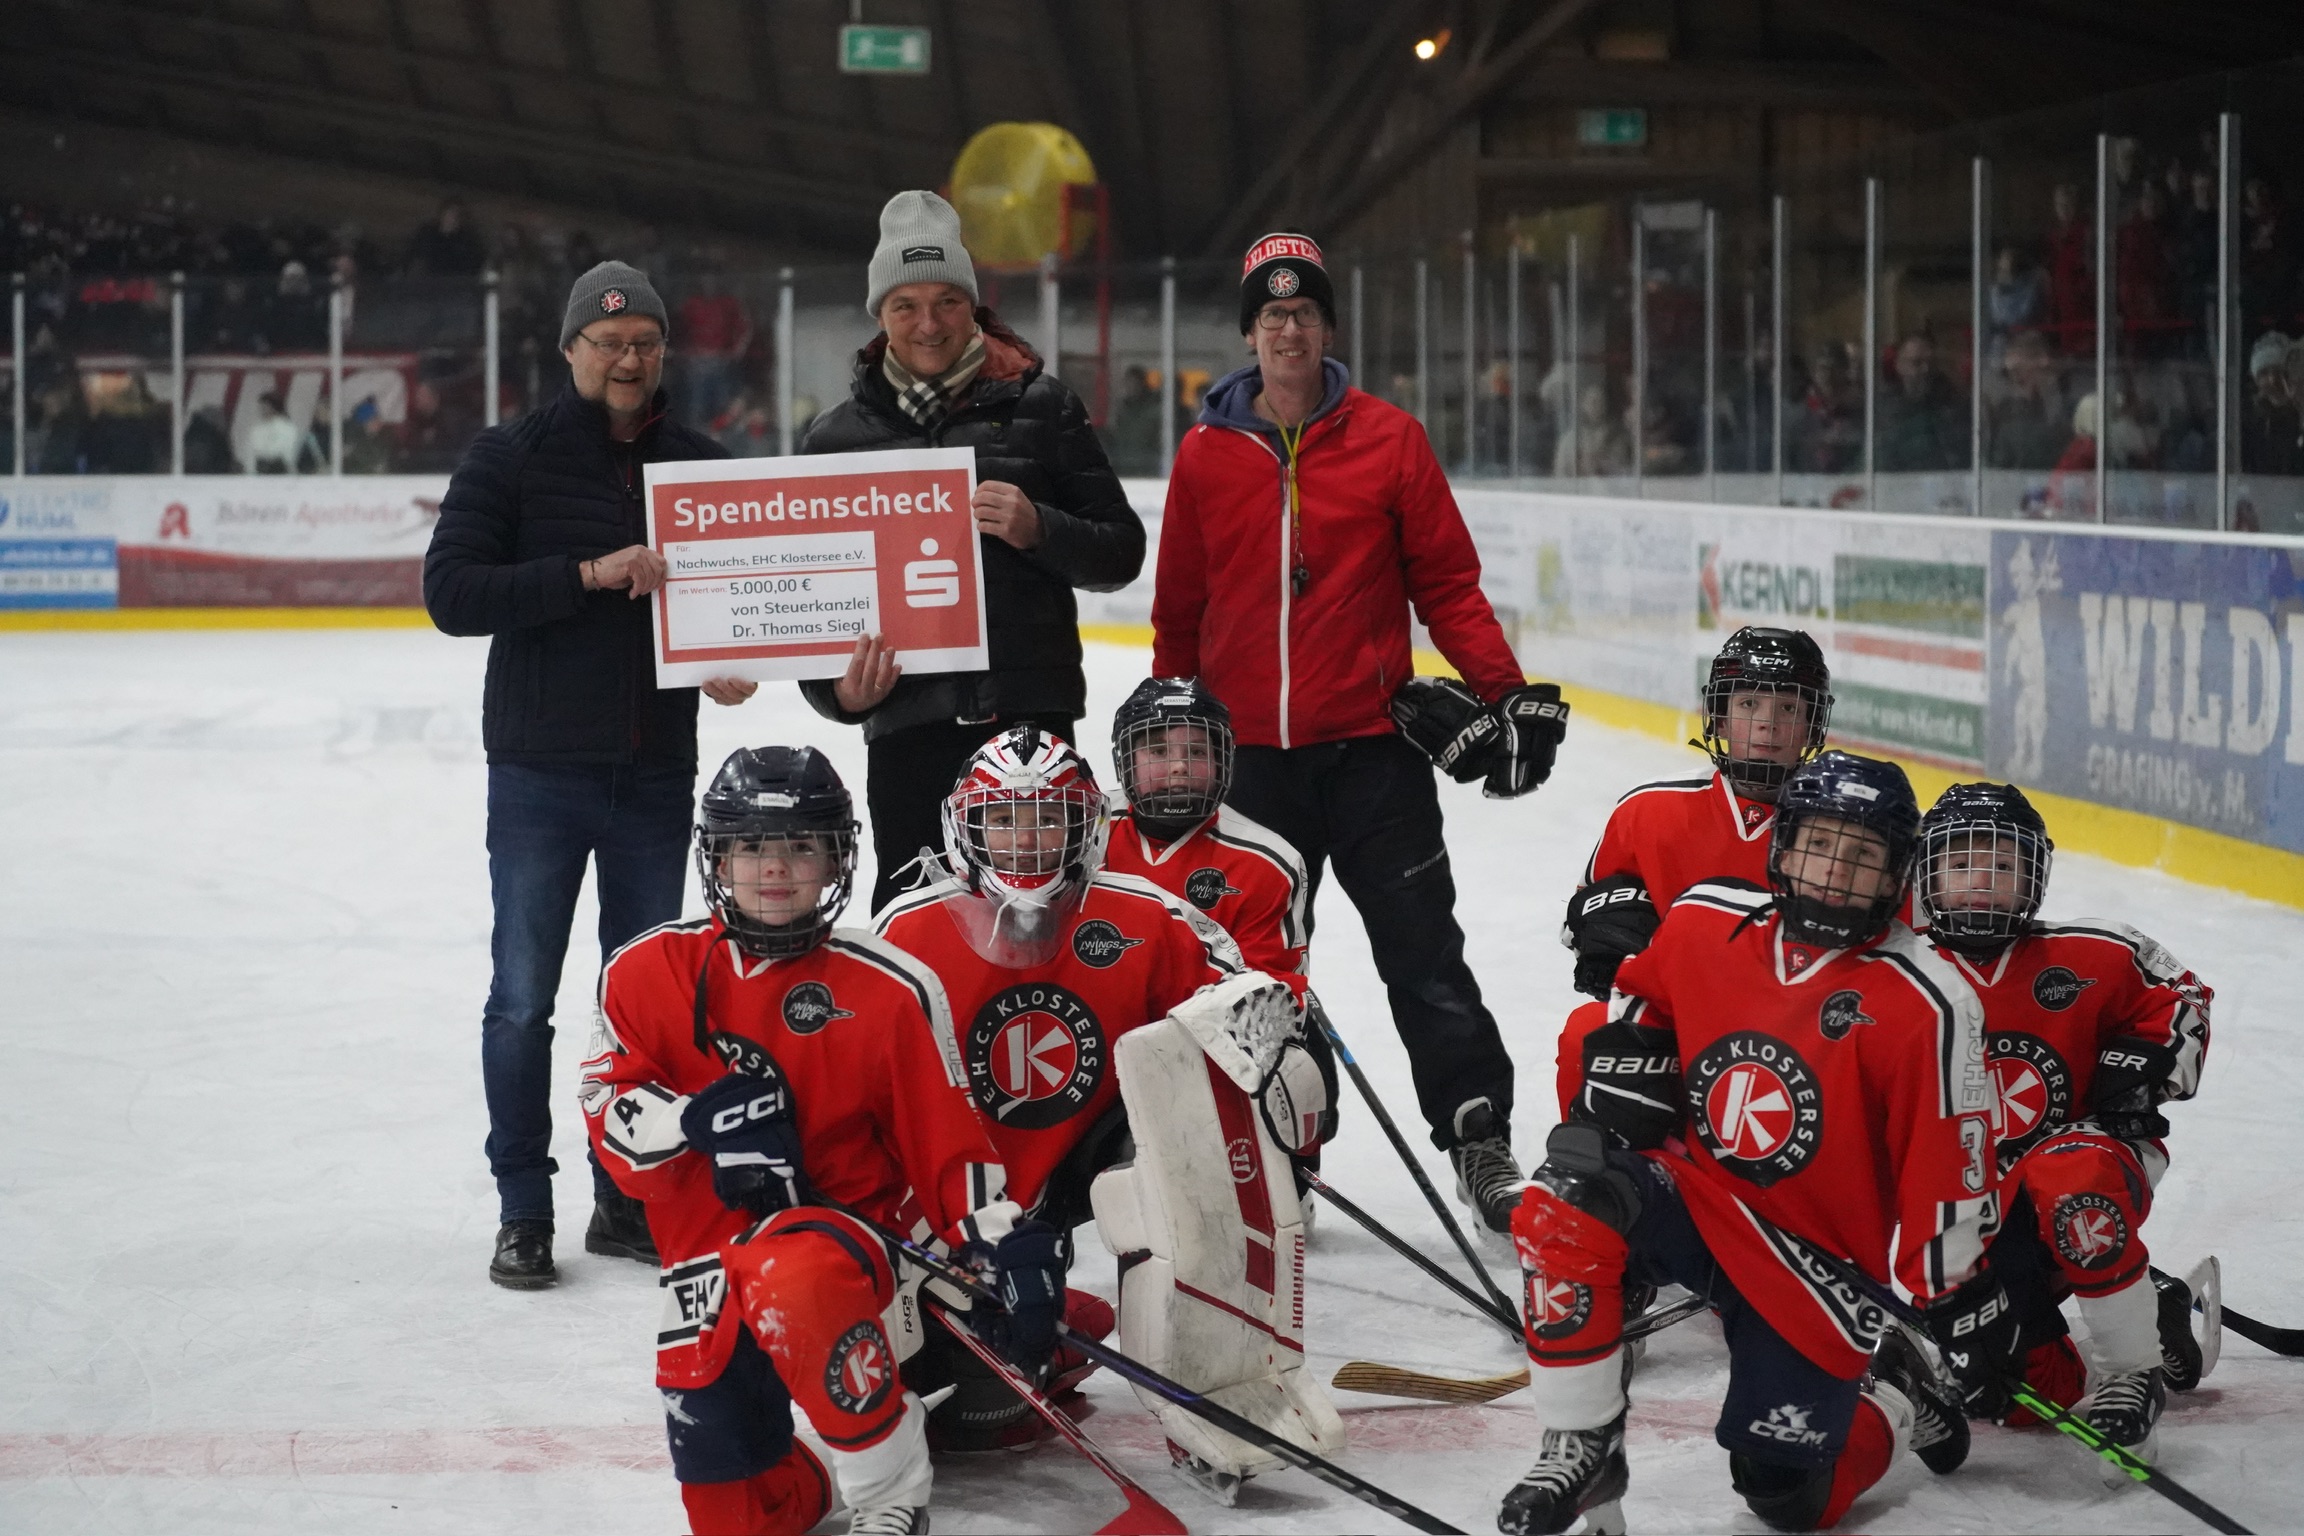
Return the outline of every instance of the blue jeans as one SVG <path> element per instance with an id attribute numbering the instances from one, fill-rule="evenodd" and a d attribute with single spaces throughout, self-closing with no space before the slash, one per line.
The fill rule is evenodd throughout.
<path id="1" fill-rule="evenodd" d="M 599 765 L 489 765 L 487 837 L 493 906 L 492 981 L 482 1021 L 481 1062 L 491 1129 L 484 1144 L 505 1220 L 552 1218 L 551 1022 L 587 860 L 596 866 L 601 962 L 642 932 L 680 917 L 693 813 L 694 768 L 686 764 Z M 596 1196 L 617 1192 L 595 1157 L 593 1175 Z"/>

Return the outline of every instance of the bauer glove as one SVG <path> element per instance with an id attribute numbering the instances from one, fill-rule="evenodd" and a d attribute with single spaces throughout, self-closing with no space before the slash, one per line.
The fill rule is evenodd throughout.
<path id="1" fill-rule="evenodd" d="M 1642 881 L 1636 876 L 1615 876 L 1586 885 L 1570 898 L 1562 933 L 1562 943 L 1576 954 L 1574 989 L 1599 1000 L 1608 999 L 1617 969 L 1624 960 L 1644 950 L 1660 925 L 1660 918 Z"/>
<path id="2" fill-rule="evenodd" d="M 1575 1101 L 1581 1117 L 1617 1134 L 1630 1149 L 1641 1150 L 1657 1147 L 1681 1127 L 1684 1078 L 1673 1031 L 1616 1019 L 1590 1032 L 1583 1046 L 1584 1084 Z"/>
<path id="3" fill-rule="evenodd" d="M 2099 1053 L 2089 1095 L 2089 1117 L 2110 1136 L 2131 1141 L 2149 1140 L 2169 1135 L 2170 1124 L 2158 1110 L 2158 1092 L 2175 1065 L 2175 1050 L 2164 1044 L 2132 1036 L 2116 1036 L 2106 1041 Z"/>
<path id="4" fill-rule="evenodd" d="M 973 1309 L 969 1318 L 985 1342 L 1026 1375 L 1035 1375 L 1054 1352 L 1065 1303 L 1065 1235 L 1048 1223 L 1028 1218 L 1019 1221 L 998 1241 L 967 1244 L 959 1256 L 964 1266 L 975 1270 L 997 1294 L 1004 1310 Z"/>
<path id="5" fill-rule="evenodd" d="M 1421 676 L 1408 679 L 1392 697 L 1389 711 L 1400 732 L 1457 783 L 1472 783 L 1486 776 L 1505 748 L 1505 728 L 1498 715 L 1465 685 L 1454 679 Z"/>
<path id="6" fill-rule="evenodd" d="M 687 1142 L 711 1166 L 714 1194 L 729 1208 L 760 1218 L 813 1201 L 803 1165 L 799 1134 L 792 1116 L 790 1093 L 781 1078 L 730 1073 L 692 1097 L 680 1120 Z"/>
<path id="7" fill-rule="evenodd" d="M 2018 1373 L 2020 1326 L 2012 1304 L 1996 1274 L 1984 1266 L 1969 1281 L 1924 1307 L 1928 1328 L 1943 1357 L 1945 1369 L 1962 1396 L 1965 1411 L 1971 1418 L 2004 1419 L 2010 1408 L 2009 1381 Z"/>
<path id="8" fill-rule="evenodd" d="M 1509 690 L 1495 707 L 1504 740 L 1488 771 L 1483 792 L 1487 798 L 1508 799 L 1528 793 L 1547 780 L 1553 768 L 1558 746 L 1564 738 L 1570 705 L 1563 701 L 1557 684 L 1535 683 Z"/>

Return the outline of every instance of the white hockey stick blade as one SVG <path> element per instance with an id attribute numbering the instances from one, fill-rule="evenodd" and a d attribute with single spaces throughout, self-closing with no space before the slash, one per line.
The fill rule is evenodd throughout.
<path id="1" fill-rule="evenodd" d="M 2204 1381 L 2215 1367 L 2220 1356 L 2223 1325 L 2219 1258 L 2210 1254 L 2190 1271 L 2184 1282 L 2192 1294 L 2201 1319 L 2199 1340 L 2202 1358 L 2200 1377 Z"/>

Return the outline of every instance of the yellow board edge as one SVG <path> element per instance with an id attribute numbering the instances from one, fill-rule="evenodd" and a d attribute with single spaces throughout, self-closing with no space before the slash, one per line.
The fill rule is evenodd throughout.
<path id="1" fill-rule="evenodd" d="M 2304 909 L 2304 856 L 2130 811 L 2025 788 L 2050 825 L 2058 847 Z M 0 612 L 0 631 L 420 627 L 431 622 L 423 609 L 411 607 L 321 607 L 38 609 Z M 1584 718 L 1676 743 L 1685 743 L 1701 724 L 1692 711 L 1565 684 L 1562 695 Z M 1149 625 L 1084 623 L 1079 628 L 1084 641 L 1148 648 L 1153 638 Z M 1936 765 L 1884 753 L 1905 768 L 1923 805 L 1959 776 Z M 1414 664 L 1427 675 L 1457 675 L 1437 652 L 1417 651 Z"/>

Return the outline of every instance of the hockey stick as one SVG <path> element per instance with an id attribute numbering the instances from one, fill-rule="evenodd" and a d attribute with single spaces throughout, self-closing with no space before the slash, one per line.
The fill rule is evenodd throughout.
<path id="1" fill-rule="evenodd" d="M 2304 1329 L 2277 1327 L 2236 1311 L 2227 1305 L 2222 1309 L 2222 1321 L 2227 1329 L 2277 1354 L 2288 1357 L 2304 1356 Z"/>
<path id="2" fill-rule="evenodd" d="M 1180 1518 L 1110 1460 L 1074 1421 L 944 1307 L 931 1303 L 928 1310 L 939 1319 L 960 1343 L 997 1374 L 1088 1461 L 1118 1486 L 1127 1501 L 1123 1512 L 1099 1528 L 1098 1536 L 1188 1536 L 1188 1529 Z"/>
<path id="3" fill-rule="evenodd" d="M 1497 1286 L 1399 1130 L 1365 1074 L 1329 1018 L 1315 993 L 1307 991 L 1305 999 L 1306 1016 L 1315 1022 L 1345 1068 L 1371 1112 L 1452 1241 L 1489 1294 L 1500 1316 L 1516 1316 L 1515 1306 Z"/>
<path id="4" fill-rule="evenodd" d="M 1466 1536 L 1457 1528 L 1387 1492 L 1103 1343 L 1059 1321 L 1055 1330 L 1077 1350 L 1133 1384 L 1420 1531 L 1442 1536 Z M 991 1307 L 1005 1309 L 998 1296 L 975 1275 L 865 1215 L 827 1199 L 821 1202 L 857 1220 L 930 1276 Z"/>
<path id="5" fill-rule="evenodd" d="M 1371 1394 L 1459 1404 L 1473 1404 L 1495 1400 L 1529 1385 L 1529 1368 L 1482 1378 L 1460 1379 L 1366 1361 L 1348 1361 L 1335 1372 L 1331 1383 L 1335 1388 Z M 1690 1295 L 1629 1322 L 1622 1332 L 1626 1343 L 1660 1331 L 1708 1309 L 1708 1303 L 1701 1297 Z"/>
<path id="6" fill-rule="evenodd" d="M 1501 1326 L 1516 1343 L 1523 1340 L 1522 1324 L 1517 1316 L 1506 1316 L 1487 1298 L 1483 1297 L 1415 1249 L 1329 1185 L 1308 1167 L 1299 1164 L 1299 1171 L 1308 1186 L 1397 1253 L 1469 1304 L 1484 1318 Z"/>

